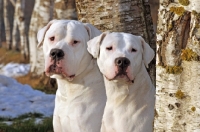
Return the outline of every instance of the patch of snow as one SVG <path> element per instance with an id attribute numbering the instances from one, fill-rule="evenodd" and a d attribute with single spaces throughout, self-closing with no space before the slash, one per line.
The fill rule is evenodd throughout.
<path id="1" fill-rule="evenodd" d="M 12 125 L 14 123 L 11 121 L 5 121 L 1 123 L 5 123 L 7 125 Z"/>
<path id="2" fill-rule="evenodd" d="M 28 73 L 30 70 L 30 64 L 24 64 L 12 63 L 8 63 L 8 64 L 4 66 L 2 65 L 0 65 L 0 74 L 3 75 L 10 77 L 14 77 L 21 76 L 28 74 Z"/>
<path id="3" fill-rule="evenodd" d="M 41 124 L 43 121 L 44 120 L 40 118 L 36 118 L 35 120 L 35 124 Z"/>
<path id="4" fill-rule="evenodd" d="M 20 115 L 28 113 L 40 113 L 44 115 L 45 116 L 51 116 L 53 115 L 54 103 L 55 95 L 51 94 L 45 94 L 45 93 L 38 90 L 36 90 L 32 89 L 29 85 L 23 85 L 17 82 L 15 79 L 1 75 L 0 76 L 0 117 L 9 117 L 14 118 L 19 116 Z"/>
<path id="5" fill-rule="evenodd" d="M 0 69 L 3 68 L 4 65 L 2 64 L 0 64 Z"/>

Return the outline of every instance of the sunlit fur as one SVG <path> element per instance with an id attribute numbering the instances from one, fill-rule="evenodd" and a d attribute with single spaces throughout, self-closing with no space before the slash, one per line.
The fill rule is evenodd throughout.
<path id="1" fill-rule="evenodd" d="M 103 75 L 106 89 L 107 101 L 106 106 L 104 112 L 102 123 L 101 132 L 152 132 L 153 130 L 154 109 L 155 99 L 155 89 L 147 72 L 145 65 L 147 66 L 154 56 L 154 52 L 144 40 L 140 37 L 125 33 L 112 33 L 106 32 L 88 42 L 88 50 L 93 56 L 97 58 L 97 62 L 100 70 Z M 130 60 L 130 64 L 126 70 L 127 76 L 121 76 L 116 77 L 116 75 L 119 71 L 115 63 L 115 59 L 119 57 L 125 57 Z M 108 50 L 107 46 L 108 47 L 112 47 L 112 50 Z M 98 49 L 99 51 L 94 52 Z"/>
<path id="2" fill-rule="evenodd" d="M 58 89 L 56 93 L 55 106 L 53 118 L 53 126 L 55 132 L 98 132 L 100 131 L 102 116 L 106 101 L 106 97 L 104 85 L 102 76 L 97 66 L 96 60 L 94 60 L 90 54 L 86 50 L 87 46 L 86 42 L 90 39 L 100 34 L 101 32 L 91 25 L 82 23 L 77 21 L 67 20 L 52 20 L 49 24 L 39 31 L 37 35 L 40 47 L 43 42 L 43 48 L 45 60 L 45 71 L 47 75 L 53 78 L 56 78 L 58 86 Z M 53 48 L 62 49 L 64 53 L 64 57 L 61 59 L 56 61 L 51 59 L 50 54 L 51 49 L 55 49 Z M 50 70 L 52 65 L 57 67 L 55 71 Z"/>

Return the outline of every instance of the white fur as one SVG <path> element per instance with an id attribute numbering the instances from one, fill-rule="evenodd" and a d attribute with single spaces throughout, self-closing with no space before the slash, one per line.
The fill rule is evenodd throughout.
<path id="1" fill-rule="evenodd" d="M 53 120 L 53 126 L 55 132 L 98 132 L 100 131 L 102 116 L 106 101 L 106 97 L 102 74 L 101 76 L 95 60 L 92 57 L 87 51 L 87 41 L 92 38 L 102 33 L 90 24 L 84 24 L 80 22 L 71 20 L 52 20 L 49 24 L 39 31 L 37 35 L 40 47 L 43 43 L 43 48 L 45 60 L 45 71 L 47 75 L 53 78 L 57 78 L 58 88 L 56 93 L 55 106 Z M 59 61 L 56 65 L 59 67 L 63 74 L 52 73 L 48 68 L 53 64 L 53 60 L 50 57 L 50 51 L 55 48 L 64 50 L 64 58 Z M 54 37 L 54 41 L 51 41 L 50 37 Z M 75 43 L 76 40 L 79 43 Z M 70 75 L 75 75 L 73 77 Z"/>
<path id="2" fill-rule="evenodd" d="M 144 40 L 142 37 L 136 36 L 130 34 L 124 33 L 113 33 L 105 32 L 99 36 L 94 38 L 88 42 L 88 50 L 97 60 L 98 66 L 104 77 L 104 81 L 106 89 L 107 100 L 102 122 L 101 132 L 152 132 L 153 130 L 154 109 L 155 99 L 155 88 L 152 83 L 150 78 L 146 70 L 145 65 L 148 66 L 149 62 L 153 59 L 154 55 L 154 51 L 150 47 Z M 127 68 L 126 72 L 127 76 L 116 76 L 118 72 L 118 68 L 115 64 L 115 59 L 119 57 L 125 57 L 130 60 L 130 64 Z M 111 49 L 112 46 L 112 51 L 107 48 Z"/>

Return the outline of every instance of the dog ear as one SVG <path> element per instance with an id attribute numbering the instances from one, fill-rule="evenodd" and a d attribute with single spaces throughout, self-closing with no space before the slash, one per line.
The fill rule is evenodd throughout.
<path id="1" fill-rule="evenodd" d="M 58 20 L 53 20 L 51 21 L 44 27 L 38 31 L 37 35 L 38 45 L 37 46 L 38 48 L 42 46 L 45 35 L 47 31 L 54 22 Z"/>
<path id="2" fill-rule="evenodd" d="M 148 64 L 152 61 L 155 55 L 154 50 L 148 45 L 150 44 L 147 44 L 143 38 L 139 36 L 140 41 L 141 40 L 143 51 L 143 60 L 146 67 L 148 68 Z"/>
<path id="3" fill-rule="evenodd" d="M 105 32 L 101 34 L 101 35 L 94 38 L 87 42 L 87 47 L 88 45 L 87 49 L 90 54 L 95 58 L 97 58 L 99 56 L 99 52 L 101 43 L 107 34 L 109 34 L 109 32 Z"/>
<path id="4" fill-rule="evenodd" d="M 102 32 L 92 25 L 88 23 L 84 23 L 84 25 L 87 31 L 89 36 L 89 40 L 95 38 L 93 37 L 99 36 Z"/>

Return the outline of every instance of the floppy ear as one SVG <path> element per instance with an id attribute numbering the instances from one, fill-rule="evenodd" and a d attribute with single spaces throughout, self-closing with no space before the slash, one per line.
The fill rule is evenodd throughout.
<path id="1" fill-rule="evenodd" d="M 138 36 L 141 41 L 143 49 L 143 60 L 146 67 L 148 68 L 148 64 L 152 61 L 155 55 L 154 51 L 153 50 L 149 45 L 150 44 L 147 44 L 143 38 L 139 36 Z"/>
<path id="2" fill-rule="evenodd" d="M 38 48 L 41 47 L 41 46 L 43 43 L 44 38 L 47 31 L 54 22 L 58 20 L 53 20 L 51 21 L 44 27 L 38 31 L 37 35 L 38 45 L 37 46 Z"/>
<path id="3" fill-rule="evenodd" d="M 101 34 L 101 35 L 94 38 L 87 42 L 87 47 L 88 45 L 87 49 L 90 54 L 95 58 L 97 58 L 99 55 L 100 45 L 106 35 L 110 33 L 111 32 L 105 32 Z"/>
<path id="4" fill-rule="evenodd" d="M 102 32 L 92 25 L 88 23 L 84 23 L 84 25 L 87 31 L 89 36 L 89 40 L 95 37 L 100 35 Z"/>

